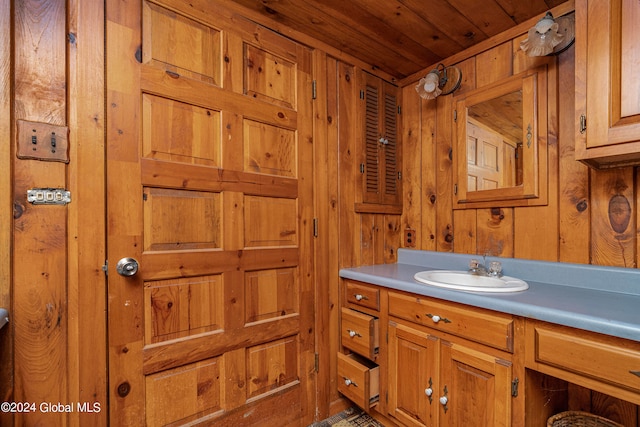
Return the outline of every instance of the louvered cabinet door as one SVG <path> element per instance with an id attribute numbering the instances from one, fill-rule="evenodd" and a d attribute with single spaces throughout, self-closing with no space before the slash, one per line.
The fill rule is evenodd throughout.
<path id="1" fill-rule="evenodd" d="M 382 211 L 390 206 L 401 208 L 402 199 L 401 184 L 401 151 L 399 109 L 399 91 L 397 87 L 379 78 L 363 72 L 362 77 L 362 88 L 360 93 L 363 129 L 360 170 L 363 176 L 362 183 L 362 204 L 383 205 Z M 376 210 L 371 206 L 362 210 Z"/>

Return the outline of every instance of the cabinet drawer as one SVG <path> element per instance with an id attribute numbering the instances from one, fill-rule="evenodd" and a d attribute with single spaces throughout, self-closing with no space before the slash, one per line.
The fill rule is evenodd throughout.
<path id="1" fill-rule="evenodd" d="M 338 376 L 338 391 L 352 401 L 361 408 L 368 410 L 374 403 L 378 401 L 379 393 L 379 367 L 371 362 L 353 354 L 347 355 L 338 352 L 338 362 L 337 366 Z"/>
<path id="2" fill-rule="evenodd" d="M 574 329 L 552 325 L 535 323 L 527 326 L 529 360 L 535 364 L 541 363 L 547 365 L 585 377 L 596 380 L 593 384 L 584 384 L 596 390 L 602 390 L 601 385 L 609 384 L 640 393 L 640 343 L 632 341 Z M 571 376 L 564 379 L 579 382 Z M 636 395 L 635 401 L 640 398 Z"/>
<path id="3" fill-rule="evenodd" d="M 513 319 L 510 315 L 443 301 L 389 292 L 389 315 L 393 316 L 449 333 L 502 350 L 513 352 Z"/>
<path id="4" fill-rule="evenodd" d="M 379 336 L 378 319 L 372 316 L 365 314 L 343 307 L 341 314 L 341 340 L 343 346 L 359 354 L 367 357 L 373 359 L 378 352 L 379 342 Z"/>
<path id="5" fill-rule="evenodd" d="M 378 288 L 364 284 L 347 281 L 345 284 L 346 301 L 357 306 L 364 307 L 378 311 L 380 308 L 380 292 Z"/>

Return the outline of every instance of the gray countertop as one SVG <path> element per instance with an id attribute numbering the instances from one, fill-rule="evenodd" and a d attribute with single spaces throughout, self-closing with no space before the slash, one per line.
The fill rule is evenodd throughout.
<path id="1" fill-rule="evenodd" d="M 640 341 L 640 270 L 633 268 L 620 268 L 526 260 L 511 258 L 488 257 L 486 261 L 501 261 L 505 275 L 524 279 L 529 285 L 529 290 L 512 293 L 483 293 L 452 290 L 418 283 L 413 277 L 416 272 L 435 269 L 454 270 L 466 270 L 470 259 L 475 258 L 482 262 L 482 256 L 476 256 L 426 251 L 399 249 L 397 263 L 358 267 L 339 270 L 341 277 L 444 300 L 451 301 L 511 314 L 624 338 Z"/>

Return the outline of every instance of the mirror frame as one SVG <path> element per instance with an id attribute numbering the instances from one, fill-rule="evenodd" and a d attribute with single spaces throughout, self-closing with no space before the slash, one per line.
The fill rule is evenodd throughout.
<path id="1" fill-rule="evenodd" d="M 547 146 L 548 137 L 547 132 L 547 71 L 546 65 L 529 70 L 457 96 L 454 100 L 454 149 L 453 175 L 454 179 L 454 209 L 490 207 L 536 206 L 547 204 L 547 177 L 548 169 Z M 522 152 L 523 180 L 522 184 L 517 186 L 475 191 L 467 191 L 467 111 L 468 107 L 518 90 L 522 90 L 523 120 L 523 148 Z M 526 143 L 530 140 L 531 144 Z"/>

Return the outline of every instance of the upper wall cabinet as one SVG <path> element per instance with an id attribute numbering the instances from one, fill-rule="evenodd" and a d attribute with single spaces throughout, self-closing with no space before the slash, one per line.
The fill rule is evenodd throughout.
<path id="1" fill-rule="evenodd" d="M 577 118 L 576 158 L 596 168 L 606 168 L 620 166 L 640 165 L 640 43 L 640 25 L 640 3 L 636 0 L 576 0 L 576 104 Z"/>
<path id="2" fill-rule="evenodd" d="M 400 99 L 398 87 L 365 72 L 359 72 L 360 96 L 358 112 L 362 117 L 358 120 L 362 127 L 359 133 L 362 141 L 358 144 L 359 150 L 359 158 L 362 183 L 362 198 L 356 205 L 357 212 L 401 214 L 402 210 L 402 201 L 401 170 L 402 166 L 399 111 Z"/>
<path id="3" fill-rule="evenodd" d="M 542 205 L 547 203 L 547 84 L 546 65 L 510 77 L 461 95 L 455 99 L 454 108 L 456 144 L 454 152 L 454 208 L 505 207 L 514 206 Z"/>

